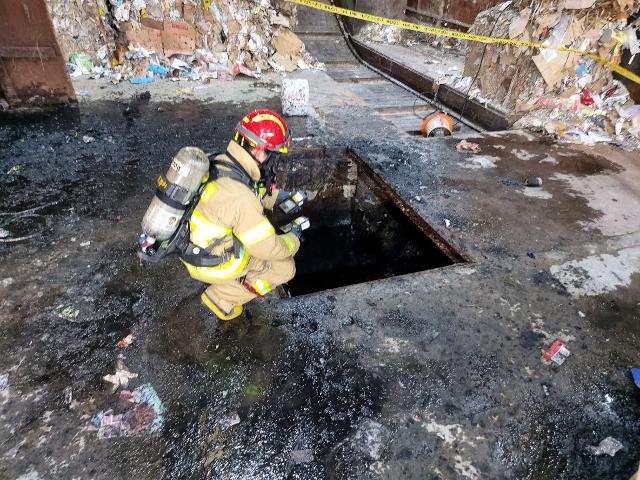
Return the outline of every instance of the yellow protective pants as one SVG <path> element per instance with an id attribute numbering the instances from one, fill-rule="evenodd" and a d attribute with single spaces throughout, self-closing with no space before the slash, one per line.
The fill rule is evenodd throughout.
<path id="1" fill-rule="evenodd" d="M 242 284 L 245 283 L 261 295 L 265 295 L 280 285 L 289 281 L 296 275 L 295 263 L 292 257 L 274 261 L 265 261 L 250 257 L 241 274 L 235 278 L 213 282 L 205 291 L 205 295 L 220 308 L 227 312 L 231 311 L 234 306 L 243 305 L 257 296 Z"/>

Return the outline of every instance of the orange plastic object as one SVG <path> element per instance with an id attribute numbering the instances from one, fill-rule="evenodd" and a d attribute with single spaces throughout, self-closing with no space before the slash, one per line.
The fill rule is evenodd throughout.
<path id="1" fill-rule="evenodd" d="M 451 117 L 443 112 L 428 116 L 422 123 L 421 132 L 423 136 L 428 137 L 448 136 L 452 135 L 453 129 L 453 121 Z"/>

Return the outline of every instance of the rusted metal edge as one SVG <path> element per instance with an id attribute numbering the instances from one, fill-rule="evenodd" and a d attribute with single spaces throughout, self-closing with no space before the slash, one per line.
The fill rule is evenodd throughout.
<path id="1" fill-rule="evenodd" d="M 289 160 L 302 160 L 319 157 L 332 157 L 343 156 L 345 155 L 345 151 L 344 147 L 330 146 L 305 146 L 301 143 L 296 149 L 292 149 L 287 156 Z"/>
<path id="2" fill-rule="evenodd" d="M 0 58 L 0 91 L 5 97 L 7 101 L 11 104 L 18 103 L 19 99 L 14 88 L 11 78 L 8 72 L 4 63 L 4 59 Z"/>
<path id="3" fill-rule="evenodd" d="M 395 61 L 348 35 L 347 40 L 361 59 L 368 64 L 392 77 L 428 98 L 442 104 L 472 122 L 489 131 L 495 131 L 508 130 L 510 126 L 505 115 L 490 107 L 485 106 L 473 99 L 467 99 L 464 94 L 444 84 L 439 84 L 437 100 L 434 96 L 434 80 L 427 76 Z"/>
<path id="4" fill-rule="evenodd" d="M 0 46 L 0 57 L 7 58 L 52 58 L 56 57 L 56 53 L 54 47 L 29 47 L 7 46 Z"/>
<path id="5" fill-rule="evenodd" d="M 362 178 L 370 180 L 369 185 L 374 192 L 391 200 L 435 245 L 454 263 L 470 263 L 471 261 L 457 250 L 454 246 L 445 239 L 417 212 L 396 192 L 394 188 L 377 173 L 376 173 L 370 165 L 352 149 L 348 148 L 346 152 L 347 156 L 355 162 L 362 170 L 364 174 Z"/>

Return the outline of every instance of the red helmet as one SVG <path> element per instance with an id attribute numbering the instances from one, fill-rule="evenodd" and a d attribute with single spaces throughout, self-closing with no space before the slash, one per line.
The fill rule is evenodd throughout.
<path id="1" fill-rule="evenodd" d="M 239 123 L 236 128 L 236 133 L 235 140 L 244 146 L 244 142 L 248 141 L 250 145 L 259 149 L 272 151 L 282 153 L 287 153 L 290 141 L 290 133 L 285 121 L 281 116 L 271 110 L 261 109 L 252 112 L 245 116 Z"/>

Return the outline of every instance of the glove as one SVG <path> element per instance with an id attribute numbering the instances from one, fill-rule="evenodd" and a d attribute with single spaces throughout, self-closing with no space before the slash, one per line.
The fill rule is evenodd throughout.
<path id="1" fill-rule="evenodd" d="M 293 214 L 299 212 L 307 198 L 307 195 L 303 192 L 298 191 L 293 193 L 280 191 L 277 198 L 276 203 L 283 213 L 287 214 Z"/>
<path id="2" fill-rule="evenodd" d="M 294 225 L 288 233 L 290 233 L 294 235 L 300 240 L 302 239 L 302 233 L 303 231 L 301 227 L 296 225 L 295 227 Z"/>
<path id="3" fill-rule="evenodd" d="M 310 227 L 310 220 L 306 217 L 299 217 L 289 223 L 281 227 L 281 230 L 285 233 L 291 233 L 295 235 L 300 239 L 303 231 Z"/>

